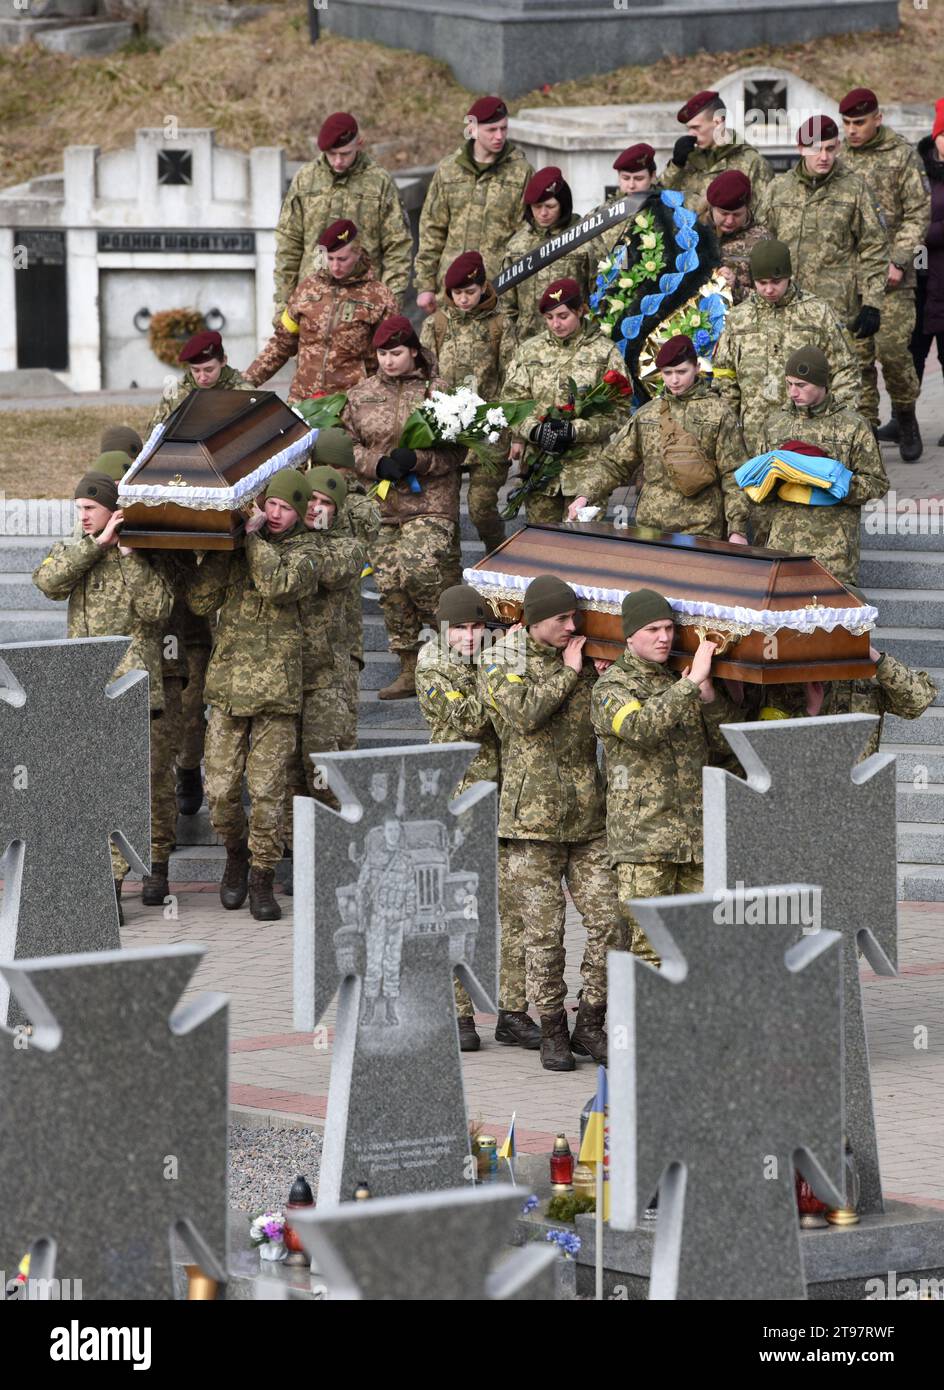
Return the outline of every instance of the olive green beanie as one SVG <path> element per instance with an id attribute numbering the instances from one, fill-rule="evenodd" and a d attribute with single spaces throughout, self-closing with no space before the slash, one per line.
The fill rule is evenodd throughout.
<path id="1" fill-rule="evenodd" d="M 674 622 L 675 615 L 668 601 L 654 590 L 644 588 L 627 594 L 622 602 L 621 611 L 624 636 L 628 638 L 641 628 L 651 623 L 668 619 Z"/>
<path id="2" fill-rule="evenodd" d="M 304 520 L 311 494 L 311 490 L 308 478 L 292 467 L 281 469 L 273 475 L 266 489 L 265 496 L 266 501 L 273 498 L 284 501 L 294 508 L 300 520 Z"/>
<path id="3" fill-rule="evenodd" d="M 527 627 L 549 618 L 576 610 L 578 606 L 577 597 L 573 589 L 558 577 L 551 575 L 540 575 L 532 580 L 525 593 L 524 602 L 524 620 Z"/>
<path id="4" fill-rule="evenodd" d="M 447 588 L 441 595 L 437 611 L 437 623 L 456 626 L 468 623 L 485 623 L 490 616 L 485 602 L 480 593 L 470 585 L 460 584 Z"/>
<path id="5" fill-rule="evenodd" d="M 320 430 L 312 450 L 312 459 L 315 464 L 354 471 L 355 463 L 353 443 L 346 431 L 337 426 Z"/>
<path id="6" fill-rule="evenodd" d="M 347 495 L 347 483 L 342 473 L 333 467 L 325 466 L 318 466 L 313 468 L 305 475 L 312 494 L 317 493 L 333 501 L 338 511 L 343 505 Z"/>

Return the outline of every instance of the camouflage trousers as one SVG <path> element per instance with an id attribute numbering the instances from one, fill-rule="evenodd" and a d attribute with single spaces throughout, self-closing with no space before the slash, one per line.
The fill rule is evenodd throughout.
<path id="1" fill-rule="evenodd" d="M 539 493 L 533 493 L 527 499 L 525 505 L 527 521 L 533 524 L 549 523 L 556 524 L 562 521 L 566 512 L 566 508 L 573 499 L 564 497 L 561 493 L 550 495 Z"/>
<path id="2" fill-rule="evenodd" d="M 469 464 L 468 505 L 469 514 L 487 554 L 496 548 L 505 538 L 505 521 L 499 516 L 498 495 L 507 478 L 508 462 L 489 465 L 492 472 L 470 454 L 472 460 Z"/>
<path id="3" fill-rule="evenodd" d="M 176 763 L 179 768 L 191 769 L 199 767 L 203 759 L 206 729 L 204 690 L 206 672 L 212 648 L 204 645 L 186 645 L 185 652 L 187 671 L 187 683 L 181 694 L 181 715 L 176 758 Z"/>
<path id="4" fill-rule="evenodd" d="M 293 843 L 293 797 L 310 796 L 335 810 L 341 809 L 337 799 L 327 786 L 323 772 L 315 766 L 311 755 L 341 750 L 341 736 L 346 732 L 349 691 L 339 683 L 304 692 L 302 711 L 296 722 L 296 744 L 288 763 L 283 828 L 285 842 L 290 848 Z"/>
<path id="5" fill-rule="evenodd" d="M 676 863 L 661 861 L 641 864 L 620 863 L 616 866 L 620 907 L 628 923 L 630 934 L 629 949 L 649 964 L 660 966 L 661 960 L 644 931 L 630 911 L 629 904 L 631 900 L 691 893 L 701 893 L 703 889 L 703 866 L 702 862 Z"/>
<path id="6" fill-rule="evenodd" d="M 382 994 L 385 999 L 396 999 L 400 992 L 400 972 L 404 926 L 402 917 L 390 922 L 381 914 L 368 921 L 365 931 L 366 966 L 363 982 L 363 992 L 367 999 L 376 999 Z"/>
<path id="7" fill-rule="evenodd" d="M 625 949 L 627 930 L 619 909 L 616 876 L 609 864 L 604 836 L 581 844 L 520 840 L 510 840 L 507 870 L 518 896 L 524 936 L 526 972 L 525 996 L 545 1016 L 562 1009 L 566 998 L 564 932 L 566 905 L 562 881 L 566 884 L 586 929 L 587 938 L 580 970 L 583 981 L 583 998 L 594 1006 L 605 1005 L 607 994 L 606 958 L 608 949 Z"/>
<path id="8" fill-rule="evenodd" d="M 355 749 L 357 745 L 358 705 L 360 689 L 360 674 L 363 663 L 354 656 L 349 654 L 347 666 L 342 677 L 342 686 L 344 697 L 342 715 L 339 732 L 338 745 L 341 752 Z M 338 661 L 343 665 L 342 659 L 338 656 Z"/>
<path id="9" fill-rule="evenodd" d="M 501 928 L 500 941 L 499 1010 L 523 1012 L 527 1007 L 524 922 L 519 909 L 520 888 L 515 885 L 509 870 L 511 840 L 498 839 L 498 903 Z M 465 988 L 456 980 L 455 985 L 456 1010 L 459 1017 L 472 1017 L 474 1012 L 473 1004 Z"/>
<path id="10" fill-rule="evenodd" d="M 206 739 L 206 791 L 213 827 L 228 848 L 235 847 L 248 837 L 252 867 L 273 870 L 282 858 L 284 801 L 289 761 L 295 753 L 297 716 L 288 714 L 265 714 L 248 717 L 230 716 L 211 706 Z M 248 822 L 242 801 L 242 784 L 245 772 L 250 802 Z"/>
<path id="11" fill-rule="evenodd" d="M 421 516 L 397 525 L 382 525 L 377 539 L 372 543 L 370 555 L 391 651 L 412 651 L 419 647 L 423 628 L 434 636 L 436 629 L 435 613 L 442 590 L 460 582 L 461 572 L 458 525 L 443 516 Z"/>
<path id="12" fill-rule="evenodd" d="M 163 676 L 164 706 L 162 711 L 152 711 L 150 722 L 150 780 L 151 862 L 166 862 L 175 846 L 177 813 L 175 786 L 175 755 L 179 740 L 182 678 Z M 114 880 L 121 882 L 127 876 L 130 866 L 114 843 L 109 842 Z"/>
<path id="13" fill-rule="evenodd" d="M 879 422 L 879 398 L 876 359 L 881 363 L 884 382 L 893 407 L 909 407 L 919 398 L 920 386 L 909 346 L 916 319 L 914 289 L 900 288 L 886 293 L 881 309 L 881 325 L 877 335 L 864 339 L 853 339 L 853 345 L 861 366 L 863 385 L 858 407 L 859 413 L 873 426 Z"/>

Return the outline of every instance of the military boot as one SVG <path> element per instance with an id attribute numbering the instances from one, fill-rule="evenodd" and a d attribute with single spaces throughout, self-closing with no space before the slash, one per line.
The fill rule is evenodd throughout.
<path id="1" fill-rule="evenodd" d="M 374 1020 L 376 1001 L 373 997 L 365 996 L 361 1007 L 360 1020 L 361 1024 L 372 1024 Z"/>
<path id="2" fill-rule="evenodd" d="M 281 919 L 282 911 L 274 896 L 273 890 L 274 878 L 274 870 L 252 867 L 249 872 L 248 888 L 251 914 L 256 921 L 272 921 Z"/>
<path id="3" fill-rule="evenodd" d="M 283 859 L 288 860 L 288 870 L 283 882 L 283 891 L 286 896 L 293 896 L 294 892 L 294 874 L 293 855 L 291 850 L 286 849 L 283 853 Z"/>
<path id="4" fill-rule="evenodd" d="M 227 848 L 227 858 L 220 886 L 220 901 L 224 907 L 231 910 L 240 908 L 245 901 L 248 890 L 249 858 L 247 841 L 243 840 L 236 846 Z"/>
<path id="5" fill-rule="evenodd" d="M 534 1022 L 526 1011 L 515 1011 L 499 1010 L 495 1034 L 495 1042 L 508 1046 L 519 1046 L 527 1050 L 537 1050 L 541 1045 L 541 1030 Z"/>
<path id="6" fill-rule="evenodd" d="M 541 1038 L 540 1049 L 542 1066 L 548 1070 L 561 1072 L 574 1070 L 576 1066 L 570 1047 L 570 1040 L 565 1012 L 562 1007 L 556 1013 L 541 1016 Z"/>
<path id="7" fill-rule="evenodd" d="M 479 537 L 484 548 L 486 556 L 498 548 L 506 538 L 504 528 L 501 529 L 492 533 L 486 533 L 479 530 Z"/>
<path id="8" fill-rule="evenodd" d="M 178 768 L 175 792 L 178 814 L 190 816 L 195 815 L 201 808 L 204 796 L 204 790 L 200 765 L 192 769 Z"/>
<path id="9" fill-rule="evenodd" d="M 415 683 L 415 674 L 417 662 L 417 651 L 399 651 L 400 672 L 390 684 L 378 692 L 378 699 L 387 700 L 409 698 L 415 698 L 416 694 Z"/>
<path id="10" fill-rule="evenodd" d="M 400 1020 L 397 1012 L 395 999 L 388 997 L 385 1000 L 385 1018 L 384 1022 L 388 1025 L 393 1026 L 399 1025 Z"/>
<path id="11" fill-rule="evenodd" d="M 899 424 L 894 408 L 891 417 L 887 423 L 875 431 L 875 438 L 880 442 L 898 443 L 900 436 Z"/>
<path id="12" fill-rule="evenodd" d="M 168 861 L 153 861 L 150 873 L 144 877 L 142 885 L 142 904 L 149 906 L 162 906 L 169 890 L 168 879 Z"/>
<path id="13" fill-rule="evenodd" d="M 594 1006 L 582 998 L 580 999 L 574 1031 L 571 1037 L 571 1049 L 576 1055 L 589 1057 L 600 1064 L 607 1065 L 607 1041 L 605 1027 L 606 1005 Z"/>
<path id="14" fill-rule="evenodd" d="M 899 452 L 903 461 L 910 463 L 917 461 L 921 456 L 923 449 L 923 444 L 915 412 L 914 406 L 905 407 L 899 406 L 896 413 L 900 429 L 899 446 Z"/>
<path id="15" fill-rule="evenodd" d="M 476 1030 L 474 1018 L 460 1015 L 457 1019 L 460 1052 L 477 1052 L 481 1045 L 481 1040 Z"/>
<path id="16" fill-rule="evenodd" d="M 116 902 L 119 926 L 123 927 L 125 923 L 121 900 L 122 880 L 114 880 Z"/>

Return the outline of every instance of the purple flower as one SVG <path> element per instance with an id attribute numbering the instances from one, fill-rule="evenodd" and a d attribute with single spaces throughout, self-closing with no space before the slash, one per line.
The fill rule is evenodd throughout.
<path id="1" fill-rule="evenodd" d="M 536 1210 L 539 1205 L 538 1197 L 532 1194 L 526 1201 L 522 1209 L 522 1214 L 528 1214 Z"/>

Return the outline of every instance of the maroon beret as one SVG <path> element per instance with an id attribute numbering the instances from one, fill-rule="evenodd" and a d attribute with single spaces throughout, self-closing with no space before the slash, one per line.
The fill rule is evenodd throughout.
<path id="1" fill-rule="evenodd" d="M 849 91 L 839 104 L 840 115 L 854 117 L 864 116 L 879 110 L 878 98 L 875 93 L 870 89 L 859 87 Z"/>
<path id="2" fill-rule="evenodd" d="M 212 330 L 204 330 L 192 336 L 181 349 L 178 355 L 178 361 L 199 364 L 222 355 L 222 339 L 219 332 Z"/>
<path id="3" fill-rule="evenodd" d="M 358 123 L 354 116 L 346 112 L 335 112 L 326 119 L 320 129 L 318 137 L 318 146 L 321 151 L 326 151 L 347 145 L 355 139 L 359 132 Z"/>
<path id="4" fill-rule="evenodd" d="M 644 142 L 633 145 L 624 150 L 614 162 L 612 167 L 617 171 L 626 172 L 638 172 L 647 171 L 651 173 L 655 173 L 655 149 L 650 145 Z"/>
<path id="5" fill-rule="evenodd" d="M 546 288 L 539 302 L 539 312 L 543 314 L 564 305 L 576 310 L 583 301 L 583 294 L 577 281 L 569 276 L 554 281 Z"/>
<path id="6" fill-rule="evenodd" d="M 795 439 L 791 439 L 783 442 L 779 447 L 782 449 L 813 457 L 822 457 L 822 447 Z"/>
<path id="7" fill-rule="evenodd" d="M 746 206 L 750 200 L 752 187 L 749 177 L 739 170 L 731 169 L 721 173 L 707 186 L 706 197 L 710 206 L 723 210 L 732 211 Z"/>
<path id="8" fill-rule="evenodd" d="M 486 268 L 481 254 L 476 251 L 467 251 L 458 256 L 447 269 L 444 279 L 444 285 L 447 292 L 484 285 L 486 281 Z"/>
<path id="9" fill-rule="evenodd" d="M 354 222 L 349 219 L 339 219 L 328 226 L 318 238 L 318 244 L 324 247 L 329 253 L 342 249 L 357 239 L 358 230 Z"/>
<path id="10" fill-rule="evenodd" d="M 655 359 L 655 365 L 658 370 L 679 365 L 687 361 L 697 362 L 697 355 L 692 339 L 683 333 L 669 338 L 659 351 Z"/>
<path id="11" fill-rule="evenodd" d="M 524 205 L 531 205 L 556 196 L 561 192 L 565 182 L 560 168 L 556 166 L 549 166 L 540 170 L 532 176 L 524 191 L 523 200 Z"/>
<path id="12" fill-rule="evenodd" d="M 803 146 L 810 146 L 838 138 L 839 132 L 835 122 L 830 116 L 821 115 L 810 118 L 801 125 L 797 133 L 797 144 Z"/>
<path id="13" fill-rule="evenodd" d="M 484 124 L 500 122 L 508 116 L 508 110 L 502 98 L 498 96 L 485 96 L 476 100 L 468 110 L 467 115 Z"/>
<path id="14" fill-rule="evenodd" d="M 677 113 L 678 123 L 685 124 L 696 116 L 707 106 L 719 98 L 718 92 L 710 90 L 704 90 L 690 97 Z"/>
<path id="15" fill-rule="evenodd" d="M 402 315 L 394 315 L 383 320 L 376 329 L 372 339 L 372 344 L 375 349 L 405 346 L 419 348 L 420 344 L 415 331 L 409 319 Z"/>

